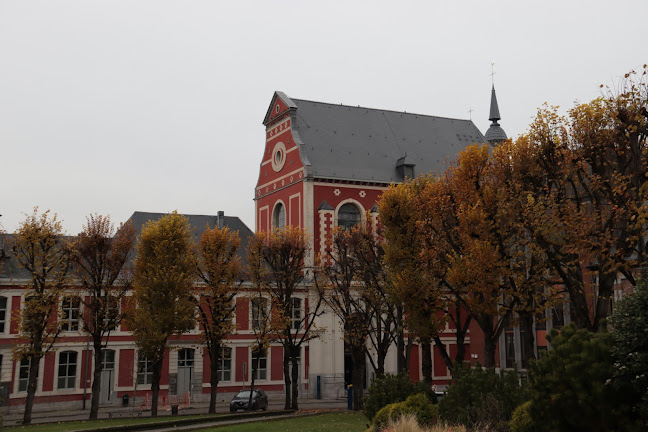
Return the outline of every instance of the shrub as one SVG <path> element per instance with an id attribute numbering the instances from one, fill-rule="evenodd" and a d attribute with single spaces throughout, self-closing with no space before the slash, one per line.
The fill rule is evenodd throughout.
<path id="1" fill-rule="evenodd" d="M 648 339 L 647 335 L 648 323 L 648 281 L 642 278 L 638 283 L 633 294 L 625 297 L 617 303 L 614 313 L 610 319 L 613 329 L 611 333 L 614 340 L 612 352 L 615 364 L 614 373 L 614 382 L 628 397 L 628 405 L 634 407 L 631 415 L 639 420 L 648 420 Z"/>
<path id="2" fill-rule="evenodd" d="M 474 368 L 457 366 L 453 380 L 449 387 L 446 396 L 439 402 L 439 416 L 444 421 L 466 425 L 469 429 L 478 426 L 485 426 L 493 430 L 504 430 L 508 428 L 506 424 L 510 418 L 514 409 L 526 400 L 526 389 L 521 385 L 516 371 L 496 373 L 494 369 L 483 369 L 478 366 Z"/>
<path id="3" fill-rule="evenodd" d="M 364 399 L 363 411 L 371 422 L 378 411 L 389 404 L 404 401 L 410 396 L 419 393 L 424 393 L 432 403 L 436 403 L 436 395 L 429 386 L 422 381 L 414 384 L 406 373 L 402 373 L 397 375 L 387 374 L 384 377 L 375 379 L 371 384 L 368 390 L 368 396 Z"/>
<path id="4" fill-rule="evenodd" d="M 528 401 L 523 404 L 517 407 L 514 411 L 510 420 L 509 425 L 511 432 L 534 432 L 535 430 L 529 411 L 531 405 L 531 401 Z"/>
<path id="5" fill-rule="evenodd" d="M 397 422 L 400 418 L 409 417 L 415 418 L 419 425 L 424 427 L 434 424 L 438 421 L 438 406 L 432 404 L 425 394 L 421 393 L 407 397 L 406 401 L 390 404 L 379 410 L 372 421 L 370 430 L 376 432 L 381 431 L 387 428 L 392 429 L 388 425 Z"/>
<path id="6" fill-rule="evenodd" d="M 614 371 L 612 352 L 612 336 L 607 332 L 593 333 L 570 324 L 559 331 L 552 330 L 548 338 L 553 348 L 532 365 L 531 372 L 529 377 L 531 401 L 529 412 L 537 431 L 598 431 L 621 430 L 644 430 L 633 423 L 635 419 L 630 416 L 627 396 L 622 389 L 616 386 L 612 379 Z"/>

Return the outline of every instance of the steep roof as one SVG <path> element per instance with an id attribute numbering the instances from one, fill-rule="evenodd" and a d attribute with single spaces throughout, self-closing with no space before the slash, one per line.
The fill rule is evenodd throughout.
<path id="1" fill-rule="evenodd" d="M 212 228 L 216 226 L 227 227 L 233 231 L 238 231 L 241 241 L 241 245 L 237 254 L 241 259 L 242 264 L 246 264 L 246 251 L 248 242 L 253 233 L 238 217 L 232 216 L 226 216 L 222 214 L 216 215 L 185 215 L 192 229 L 192 233 L 194 241 L 198 240 L 207 227 Z M 140 236 L 143 226 L 149 221 L 156 221 L 168 213 L 156 213 L 135 211 L 129 219 L 133 224 L 138 238 Z M 220 226 L 219 224 L 219 218 L 222 218 Z"/>
<path id="2" fill-rule="evenodd" d="M 496 144 L 503 141 L 507 139 L 507 136 L 505 132 L 501 127 L 498 122 L 501 118 L 500 114 L 495 90 L 493 85 L 492 89 L 490 110 L 490 114 L 489 119 L 492 123 L 489 128 L 486 132 L 485 137 L 490 144 Z"/>
<path id="3" fill-rule="evenodd" d="M 238 217 L 230 216 L 220 215 L 185 215 L 189 220 L 192 230 L 193 240 L 197 241 L 208 225 L 210 229 L 218 225 L 221 217 L 221 226 L 226 226 L 231 230 L 238 231 L 241 241 L 241 245 L 238 252 L 242 264 L 245 265 L 247 253 L 246 251 L 248 242 L 253 233 Z M 11 239 L 12 234 L 7 234 L 6 239 L 0 238 L 0 248 L 3 248 L 7 254 L 6 259 L 0 260 L 0 280 L 6 283 L 16 280 L 28 279 L 32 276 L 17 263 L 8 247 L 3 244 Z M 128 219 L 132 222 L 136 232 L 136 236 L 139 237 L 143 226 L 149 221 L 156 221 L 167 213 L 161 213 L 141 212 L 137 211 Z M 134 249 L 131 253 L 131 259 L 134 259 Z M 70 241 L 74 240 L 74 237 L 66 237 Z"/>
<path id="4" fill-rule="evenodd" d="M 302 160 L 308 165 L 306 174 L 314 177 L 390 183 L 404 181 L 397 169 L 398 160 L 406 156 L 408 163 L 415 164 L 414 174 L 441 173 L 449 162 L 465 147 L 476 142 L 485 143 L 485 139 L 472 121 L 359 107 L 332 104 L 296 99 L 289 99 L 297 108 L 292 113 L 293 123 L 292 128 L 298 144 L 301 140 Z"/>

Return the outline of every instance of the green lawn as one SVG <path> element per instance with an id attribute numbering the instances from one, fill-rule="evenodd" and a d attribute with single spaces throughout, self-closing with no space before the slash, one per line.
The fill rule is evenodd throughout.
<path id="1" fill-rule="evenodd" d="M 250 431 L 259 432 L 362 432 L 366 431 L 367 417 L 360 413 L 342 412 L 335 412 L 311 416 L 291 419 L 270 421 L 266 420 L 259 422 L 215 428 L 208 431 L 216 432 L 246 432 Z"/>
<path id="2" fill-rule="evenodd" d="M 27 426 L 16 426 L 10 427 L 7 425 L 1 430 L 9 432 L 17 431 L 26 432 L 71 432 L 81 430 L 95 429 L 110 426 L 116 426 L 162 422 L 173 422 L 182 419 L 209 417 L 208 415 L 196 415 L 194 416 L 166 417 L 150 418 L 152 417 L 132 418 L 120 418 L 91 421 L 84 421 L 40 424 Z"/>

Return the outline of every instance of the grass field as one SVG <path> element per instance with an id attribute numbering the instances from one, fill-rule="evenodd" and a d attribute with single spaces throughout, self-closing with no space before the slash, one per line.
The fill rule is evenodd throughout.
<path id="1" fill-rule="evenodd" d="M 362 432 L 366 431 L 367 417 L 360 413 L 342 412 L 335 412 L 291 419 L 259 422 L 214 428 L 208 430 L 214 432 L 323 432 Z"/>
<path id="2" fill-rule="evenodd" d="M 53 423 L 41 424 L 26 426 L 14 426 L 10 427 L 6 425 L 0 429 L 9 432 L 17 431 L 26 432 L 71 432 L 81 430 L 95 429 L 110 426 L 117 426 L 138 424 L 164 422 L 168 422 L 172 423 L 178 419 L 183 419 L 207 417 L 215 417 L 206 415 L 198 415 L 194 416 L 185 416 L 173 418 L 167 417 L 162 417 L 154 418 L 148 417 L 129 419 L 119 419 L 88 421 Z"/>

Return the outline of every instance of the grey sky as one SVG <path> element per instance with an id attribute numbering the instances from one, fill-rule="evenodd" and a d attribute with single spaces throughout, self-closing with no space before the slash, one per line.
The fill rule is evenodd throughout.
<path id="1" fill-rule="evenodd" d="M 643 20 L 648 14 L 647 1 L 449 1 L 225 1 L 0 1 L 0 215 L 0 222 L 10 233 L 34 206 L 58 212 L 69 234 L 76 234 L 90 213 L 110 214 L 116 223 L 126 220 L 135 210 L 214 214 L 219 210 L 241 217 L 252 229 L 254 224 L 253 194 L 264 144 L 263 118 L 275 89 L 295 98 L 462 118 L 471 116 L 483 133 L 487 129 L 491 82 L 490 63 L 495 60 L 495 80 L 503 126 L 510 137 L 522 133 L 543 101 L 567 108 L 576 100 L 587 101 L 601 94 L 599 84 L 614 84 L 624 73 L 648 61 Z"/>

